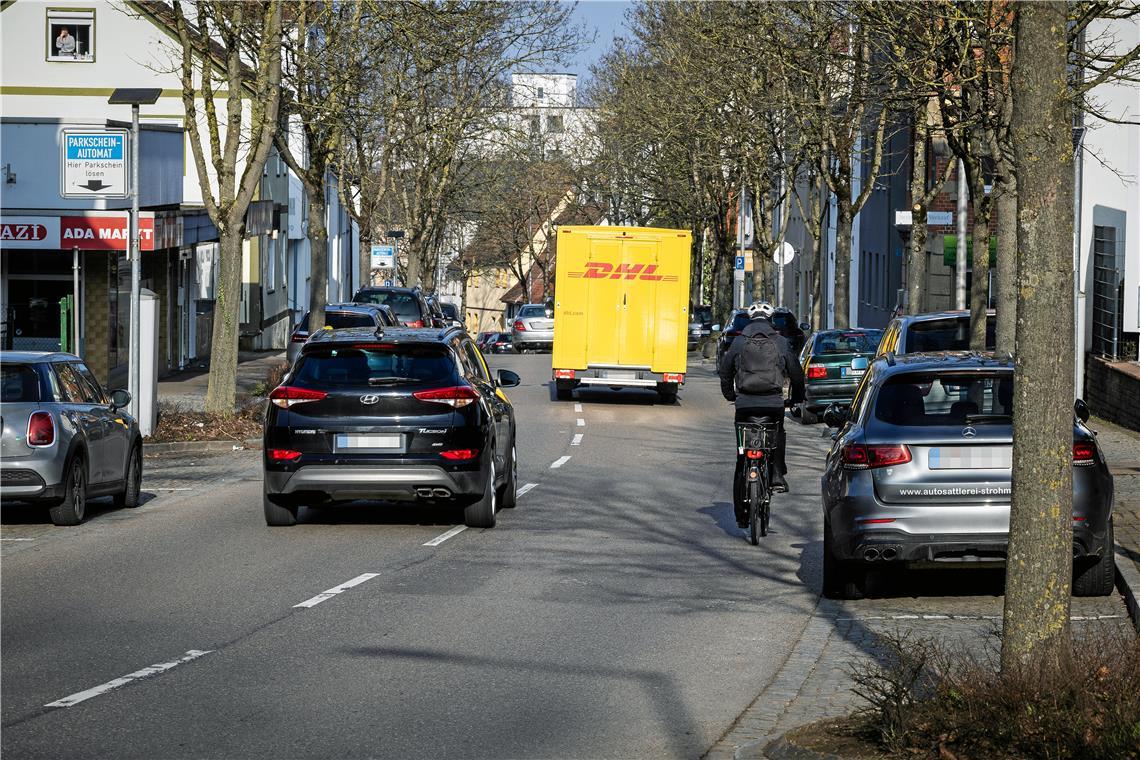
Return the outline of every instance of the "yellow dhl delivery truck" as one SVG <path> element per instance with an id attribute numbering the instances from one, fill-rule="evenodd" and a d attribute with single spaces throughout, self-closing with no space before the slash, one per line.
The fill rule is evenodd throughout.
<path id="1" fill-rule="evenodd" d="M 557 231 L 557 245 L 554 336 L 552 367 L 558 400 L 568 400 L 577 386 L 590 385 L 613 388 L 634 387 L 656 390 L 664 403 L 673 403 L 686 372 L 691 233 L 685 230 L 597 226 L 560 226 Z"/>

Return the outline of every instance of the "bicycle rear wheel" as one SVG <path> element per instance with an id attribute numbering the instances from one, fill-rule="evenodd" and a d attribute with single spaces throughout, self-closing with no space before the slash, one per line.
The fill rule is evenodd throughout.
<path id="1" fill-rule="evenodd" d="M 748 484 L 749 506 L 749 533 L 750 543 L 755 546 L 759 544 L 759 538 L 766 533 L 762 488 L 762 484 L 759 478 L 755 479 L 750 478 Z"/>

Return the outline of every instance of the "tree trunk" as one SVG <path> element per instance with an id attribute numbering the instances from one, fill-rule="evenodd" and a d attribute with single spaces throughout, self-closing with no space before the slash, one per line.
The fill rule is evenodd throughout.
<path id="1" fill-rule="evenodd" d="M 925 249 L 928 235 L 927 208 L 923 202 L 926 189 L 926 175 L 927 171 L 926 146 L 928 131 L 926 127 L 926 102 L 916 111 L 915 135 L 912 148 L 911 163 L 910 195 L 912 207 L 912 219 L 907 266 L 907 288 L 908 310 L 910 314 L 921 314 L 925 285 L 927 258 Z"/>
<path id="2" fill-rule="evenodd" d="M 998 218 L 997 245 L 997 270 L 995 280 L 995 302 L 997 306 L 996 325 L 996 351 L 1013 353 L 1017 308 L 1016 272 L 1017 268 L 1017 188 L 1016 179 L 1011 172 L 1008 180 L 996 198 Z"/>
<path id="3" fill-rule="evenodd" d="M 407 258 L 406 276 L 404 284 L 407 287 L 416 287 L 421 285 L 421 279 L 423 271 L 423 258 L 424 254 L 422 250 L 424 242 L 418 230 L 415 235 L 408 239 Z"/>
<path id="4" fill-rule="evenodd" d="M 372 284 L 371 263 L 371 236 L 370 231 L 365 225 L 358 223 L 360 229 L 359 236 L 358 269 L 360 287 L 366 287 Z"/>
<path id="5" fill-rule="evenodd" d="M 240 220 L 235 223 L 227 224 L 220 230 L 218 267 L 213 327 L 212 331 L 210 369 L 205 404 L 205 411 L 228 416 L 234 414 L 236 395 L 236 380 L 242 280 L 242 265 L 245 222 Z"/>
<path id="6" fill-rule="evenodd" d="M 853 216 L 849 199 L 850 192 L 846 191 L 847 199 L 842 192 L 838 193 L 834 284 L 834 302 L 835 328 L 841 329 L 849 327 L 850 283 L 850 270 Z"/>
<path id="7" fill-rule="evenodd" d="M 1070 93 L 1066 89 L 1067 3 L 1054 0 L 1018 4 L 1015 31 L 1016 54 L 1012 74 L 1012 141 L 1018 175 L 1017 310 L 1014 371 L 1012 492 L 1001 664 L 1008 671 L 1031 662 L 1035 668 L 1054 666 L 1068 649 L 1072 558 L 1072 516 L 1071 451 L 1073 439 L 1073 379 L 1072 228 L 1073 190 Z"/>
<path id="8" fill-rule="evenodd" d="M 310 315 L 309 332 L 314 333 L 323 328 L 325 323 L 325 306 L 327 302 L 328 262 L 328 239 L 326 221 L 326 207 L 324 191 L 308 192 L 309 207 L 308 212 L 308 240 L 310 244 L 310 258 L 311 262 L 309 307 Z"/>
<path id="9" fill-rule="evenodd" d="M 701 229 L 699 225 L 693 224 L 691 228 L 692 239 L 691 244 L 690 300 L 692 309 L 701 304 L 701 285 L 703 265 L 703 241 L 700 233 Z"/>
<path id="10" fill-rule="evenodd" d="M 974 201 L 973 207 L 971 309 L 970 332 L 970 349 L 977 351 L 986 351 L 987 313 L 989 302 L 989 236 L 990 201 L 984 195 L 984 188 L 978 188 L 977 192 L 982 193 L 984 197 Z"/>

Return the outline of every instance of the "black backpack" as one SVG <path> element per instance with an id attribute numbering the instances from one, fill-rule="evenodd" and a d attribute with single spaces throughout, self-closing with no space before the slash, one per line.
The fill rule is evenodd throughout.
<path id="1" fill-rule="evenodd" d="M 784 382 L 783 359 L 779 346 L 775 340 L 761 333 L 740 337 L 744 341 L 739 355 L 735 380 L 736 391 L 755 395 L 782 394 Z"/>

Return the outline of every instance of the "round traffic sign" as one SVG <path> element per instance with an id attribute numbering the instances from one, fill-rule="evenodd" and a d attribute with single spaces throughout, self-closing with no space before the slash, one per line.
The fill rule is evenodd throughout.
<path id="1" fill-rule="evenodd" d="M 783 241 L 773 254 L 773 261 L 778 265 L 783 266 L 789 264 L 794 259 L 796 252 L 793 246 L 789 242 Z"/>

